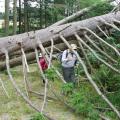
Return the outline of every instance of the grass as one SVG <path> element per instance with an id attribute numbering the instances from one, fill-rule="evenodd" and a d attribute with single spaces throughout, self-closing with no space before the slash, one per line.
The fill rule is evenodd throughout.
<path id="1" fill-rule="evenodd" d="M 2 80 L 4 81 L 5 85 L 6 88 L 9 94 L 10 98 L 7 98 L 4 94 L 1 87 L 0 92 L 1 90 L 0 95 L 0 105 L 1 107 L 0 112 L 0 116 L 3 116 L 1 115 L 5 113 L 9 114 L 9 115 L 12 120 L 14 119 L 18 119 L 19 118 L 20 120 L 20 116 L 23 116 L 28 114 L 28 115 L 32 113 L 33 111 L 24 101 L 16 92 L 11 83 L 9 80 L 8 76 L 6 74 L 2 74 Z M 10 71 L 12 72 L 15 79 L 17 83 L 22 90 L 24 90 L 23 81 L 22 73 L 21 71 L 21 67 L 18 67 L 13 69 Z M 18 68 L 20 69 L 18 70 L 17 68 Z"/>
<path id="2" fill-rule="evenodd" d="M 23 99 L 17 94 L 10 81 L 9 80 L 8 76 L 6 72 L 6 71 L 2 73 L 1 76 L 6 88 L 10 96 L 10 98 L 7 98 L 4 93 L 1 87 L 0 88 L 0 118 L 4 117 L 8 115 L 10 119 L 11 120 L 26 120 L 33 115 L 36 114 L 36 111 L 35 111 L 27 105 Z M 52 118 L 54 114 L 54 117 L 58 120 L 65 120 L 70 118 L 73 120 L 80 120 L 80 117 L 76 115 L 71 113 L 62 103 L 50 100 L 47 103 L 46 107 L 45 105 L 45 112 L 47 112 Z M 40 78 L 39 72 L 36 64 L 32 64 L 34 65 L 30 65 L 30 70 L 31 70 L 28 76 L 29 76 L 28 78 L 31 84 L 33 90 L 38 92 L 42 94 L 43 94 L 44 91 L 41 79 Z M 17 67 L 11 69 L 12 74 L 14 78 L 21 90 L 25 93 L 25 91 L 23 83 L 22 67 L 21 66 L 17 66 Z M 56 80 L 53 82 L 54 81 L 50 81 L 50 82 L 53 88 L 54 86 L 54 91 L 58 93 L 60 92 L 60 87 L 62 86 L 62 82 L 60 80 Z M 30 100 L 34 101 L 34 105 L 35 104 L 40 108 L 43 102 L 43 100 L 41 99 L 39 99 L 31 94 L 30 96 Z M 54 95 L 49 91 L 48 90 L 48 95 L 54 97 Z"/>
<path id="3" fill-rule="evenodd" d="M 86 120 L 89 118 L 83 118 L 83 115 L 79 115 L 81 114 L 81 107 L 84 108 L 84 111 L 82 111 L 83 113 L 87 111 L 88 110 L 89 116 L 93 116 L 92 112 L 89 112 L 89 111 L 93 110 L 92 106 L 90 105 L 94 105 L 94 107 L 100 107 L 105 108 L 109 106 L 97 95 L 95 90 L 94 89 L 88 81 L 85 82 L 81 82 L 79 83 L 79 87 L 74 89 L 73 92 L 74 93 L 73 96 L 64 96 L 64 99 L 71 103 L 72 103 L 73 107 L 77 109 L 79 114 L 72 113 L 64 104 L 59 101 L 48 100 L 44 110 L 50 117 L 54 117 L 57 120 L 69 120 L 67 119 L 74 120 Z M 11 83 L 9 79 L 6 71 L 4 71 L 3 73 L 2 71 L 1 77 L 10 96 L 10 98 L 7 98 L 4 93 L 1 87 L 0 88 L 0 119 L 1 117 L 9 115 L 7 116 L 11 119 L 9 120 L 29 120 L 29 117 L 36 115 L 37 113 L 27 104 L 25 102 L 16 92 Z M 42 94 L 44 93 L 44 87 L 42 83 L 41 77 L 39 73 L 39 71 L 37 67 L 37 64 L 33 64 L 31 65 L 30 66 L 30 73 L 28 73 L 28 79 L 31 84 L 32 90 L 36 91 Z M 11 69 L 11 72 L 14 78 L 21 90 L 25 93 L 24 83 L 23 79 L 22 66 L 18 66 L 16 67 Z M 54 81 L 52 81 L 50 80 L 49 82 L 55 93 L 59 94 L 60 96 L 62 85 L 63 87 L 63 83 L 55 76 L 53 76 L 54 72 L 52 71 L 47 71 L 47 76 L 52 79 L 54 77 Z M 32 94 L 30 94 L 30 100 L 32 100 L 37 107 L 41 108 L 43 101 L 43 99 L 40 99 Z M 104 113 L 108 116 L 114 120 L 117 120 L 115 116 L 116 116 L 114 112 L 109 111 Z M 119 98 L 109 95 L 111 96 L 108 96 L 113 103 L 115 104 L 118 99 Z M 55 97 L 49 88 L 48 92 L 48 96 Z M 84 75 L 82 76 L 80 76 L 80 82 L 83 79 Z M 68 86 L 63 89 L 68 90 L 69 90 L 69 86 Z M 83 101 L 86 100 L 86 103 Z M 96 117 L 95 120 L 98 120 Z M 80 96 L 78 97 L 75 96 Z M 113 100 L 111 99 L 114 98 Z M 88 108 L 89 105 L 89 110 Z M 94 116 L 96 115 L 95 113 Z M 79 110 L 78 108 L 79 106 Z"/>

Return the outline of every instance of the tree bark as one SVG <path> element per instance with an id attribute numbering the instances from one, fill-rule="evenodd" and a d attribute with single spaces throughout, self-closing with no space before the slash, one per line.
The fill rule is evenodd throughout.
<path id="1" fill-rule="evenodd" d="M 13 7 L 13 34 L 16 34 L 17 30 L 17 0 L 14 0 Z"/>
<path id="2" fill-rule="evenodd" d="M 9 0 L 5 0 L 5 35 L 8 36 L 9 34 Z"/>
<path id="3" fill-rule="evenodd" d="M 15 58 L 11 60 L 10 61 L 10 67 L 13 67 L 17 65 L 21 65 L 22 63 L 22 56 Z M 26 55 L 28 61 L 32 61 L 35 60 L 36 56 L 35 58 L 35 53 L 33 52 Z M 6 65 L 5 61 L 3 62 L 1 62 L 0 65 L 0 71 L 5 70 L 6 69 Z"/>
<path id="4" fill-rule="evenodd" d="M 69 37 L 73 35 L 76 32 L 81 31 L 79 30 L 83 27 L 93 30 L 95 30 L 97 25 L 102 24 L 104 25 L 105 24 L 99 21 L 101 18 L 105 20 L 110 23 L 113 21 L 113 18 L 119 20 L 120 20 L 120 12 L 115 13 L 117 14 L 111 13 L 104 15 L 87 19 L 82 21 L 69 23 L 69 24 L 60 25 L 60 26 L 49 27 L 45 29 L 39 30 L 35 32 L 31 32 L 17 35 L 6 37 L 0 38 L 0 55 L 3 54 L 4 54 L 4 50 L 8 50 L 6 51 L 11 52 L 14 50 L 20 49 L 21 46 L 21 44 L 25 51 L 25 49 L 33 49 L 38 46 L 38 42 L 40 41 L 42 42 L 44 46 L 50 46 L 50 39 L 53 38 L 55 43 L 56 43 L 60 42 L 59 35 L 60 34 L 61 34 L 65 37 Z M 82 34 L 82 30 L 80 33 Z"/>
<path id="5" fill-rule="evenodd" d="M 40 27 L 42 30 L 42 24 L 43 26 L 42 19 L 43 10 L 42 7 L 42 0 L 39 1 L 40 6 L 39 10 L 40 20 Z"/>
<path id="6" fill-rule="evenodd" d="M 25 32 L 29 31 L 28 30 L 28 19 L 27 6 L 28 6 L 27 3 L 28 5 L 27 0 L 24 0 L 24 20 Z"/>
<path id="7" fill-rule="evenodd" d="M 45 25 L 45 29 L 47 26 L 47 4 L 48 6 L 47 0 L 45 0 L 44 3 L 45 4 L 44 7 L 44 16 L 45 24 L 44 22 Z"/>
<path id="8" fill-rule="evenodd" d="M 17 65 L 21 65 L 22 63 L 21 50 L 20 52 L 19 50 L 17 55 L 19 55 L 19 57 L 13 58 L 10 60 L 10 66 L 11 68 L 17 66 Z M 26 53 L 26 57 L 28 62 L 30 62 L 34 60 L 35 60 L 35 53 L 33 52 L 29 53 Z M 61 44 L 56 44 L 55 47 L 61 50 L 67 49 L 67 46 L 63 43 L 59 43 Z M 2 71 L 6 69 L 6 67 L 5 62 L 1 62 L 0 65 L 0 71 Z M 77 41 L 72 40 L 68 42 L 71 44 L 73 43 L 77 44 Z M 50 53 L 51 48 L 52 47 L 46 47 L 46 48 Z M 54 48 L 53 50 L 55 54 L 56 52 L 57 54 L 58 50 Z M 12 54 L 12 56 L 16 56 L 16 54 Z"/>
<path id="9" fill-rule="evenodd" d="M 22 18 L 21 13 L 21 0 L 19 0 L 19 35 L 21 32 L 21 21 L 22 23 L 21 16 Z"/>

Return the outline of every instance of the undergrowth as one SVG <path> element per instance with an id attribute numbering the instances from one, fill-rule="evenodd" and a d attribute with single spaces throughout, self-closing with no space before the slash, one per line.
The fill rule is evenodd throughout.
<path id="1" fill-rule="evenodd" d="M 48 120 L 40 113 L 35 113 L 30 120 Z"/>

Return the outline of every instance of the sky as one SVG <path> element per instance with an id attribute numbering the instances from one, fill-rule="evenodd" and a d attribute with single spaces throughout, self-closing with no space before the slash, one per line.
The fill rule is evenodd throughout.
<path id="1" fill-rule="evenodd" d="M 5 0 L 0 0 L 0 12 L 5 12 Z M 13 5 L 13 2 L 10 2 L 10 7 L 14 6 Z M 14 0 L 9 0 L 12 1 Z"/>
<path id="2" fill-rule="evenodd" d="M 5 4 L 5 0 L 0 0 L 0 12 L 4 12 L 5 10 L 4 6 Z"/>
<path id="3" fill-rule="evenodd" d="M 0 0 L 0 12 L 5 12 L 5 0 Z M 35 2 L 32 2 L 32 6 L 34 7 L 36 5 Z M 13 7 L 13 2 L 10 2 L 10 7 Z M 12 1 L 14 0 L 9 0 Z M 24 0 L 20 0 L 22 1 Z"/>

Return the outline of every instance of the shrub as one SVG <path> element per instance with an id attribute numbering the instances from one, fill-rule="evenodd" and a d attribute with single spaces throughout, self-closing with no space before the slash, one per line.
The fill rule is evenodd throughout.
<path id="1" fill-rule="evenodd" d="M 82 19 L 86 19 L 92 17 L 98 16 L 109 13 L 113 8 L 114 7 L 110 5 L 110 4 L 106 2 L 102 2 L 98 4 L 97 5 L 97 6 L 93 8 L 95 9 L 93 9 L 86 14 L 87 15 L 84 15 Z"/>
<path id="2" fill-rule="evenodd" d="M 97 70 L 96 71 L 96 72 L 93 77 L 93 79 L 99 81 L 97 82 L 101 82 L 104 88 L 108 91 L 115 91 L 120 89 L 120 85 L 118 84 L 120 80 L 120 75 L 114 72 L 110 69 L 104 65 L 103 64 L 99 66 L 101 67 Z"/>
<path id="3" fill-rule="evenodd" d="M 56 73 L 55 75 L 55 70 L 51 68 L 49 70 L 48 68 L 45 72 L 45 75 L 49 80 L 54 81 L 57 77 Z"/>
<path id="4" fill-rule="evenodd" d="M 98 68 L 100 64 L 100 61 L 96 58 L 92 52 L 88 52 L 87 55 L 90 62 L 93 66 L 93 67 Z M 100 57 L 102 56 L 98 53 L 95 53 Z"/>
<path id="5" fill-rule="evenodd" d="M 89 101 L 89 97 L 88 99 L 87 97 L 84 93 L 84 92 L 79 91 L 81 92 L 76 92 L 73 94 L 71 96 L 69 100 L 70 105 L 72 105 L 72 106 L 76 111 L 76 113 L 80 113 L 80 114 L 84 115 L 84 116 L 89 118 L 89 120 L 99 120 L 98 117 L 99 119 L 98 114 L 98 113 L 93 107 L 93 103 L 92 105 Z"/>
<path id="6" fill-rule="evenodd" d="M 38 113 L 34 114 L 30 120 L 47 120 L 42 114 Z"/>
<path id="7" fill-rule="evenodd" d="M 64 83 L 61 89 L 61 90 L 64 95 L 68 95 L 73 93 L 74 86 L 73 83 L 66 83 L 65 85 Z"/>

